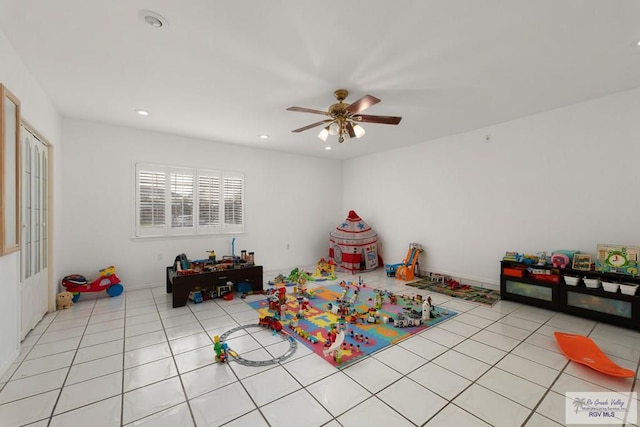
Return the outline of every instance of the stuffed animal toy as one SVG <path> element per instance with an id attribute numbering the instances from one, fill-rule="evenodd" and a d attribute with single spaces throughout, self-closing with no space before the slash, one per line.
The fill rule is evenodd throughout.
<path id="1" fill-rule="evenodd" d="M 65 309 L 69 308 L 74 304 L 72 300 L 74 295 L 70 292 L 68 292 L 64 291 L 66 292 L 61 292 L 57 294 L 56 300 L 57 304 L 57 308 L 58 310 Z"/>

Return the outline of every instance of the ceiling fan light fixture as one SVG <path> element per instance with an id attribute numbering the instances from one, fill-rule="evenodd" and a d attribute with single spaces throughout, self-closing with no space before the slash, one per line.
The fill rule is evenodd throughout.
<path id="1" fill-rule="evenodd" d="M 326 127 L 322 129 L 318 135 L 318 138 L 322 140 L 324 142 L 326 142 L 330 132 L 329 129 L 329 127 Z"/>
<path id="2" fill-rule="evenodd" d="M 371 95 L 366 95 L 352 103 L 343 102 L 348 95 L 348 91 L 344 89 L 338 89 L 333 93 L 338 102 L 331 105 L 326 111 L 303 107 L 292 106 L 285 110 L 289 111 L 302 112 L 323 115 L 324 119 L 291 131 L 297 133 L 321 126 L 324 126 L 317 137 L 326 143 L 329 135 L 337 136 L 338 142 L 342 143 L 354 138 L 360 138 L 365 135 L 366 131 L 358 122 L 376 123 L 380 124 L 395 125 L 399 124 L 403 117 L 391 116 L 362 115 L 361 112 L 382 101 Z"/>

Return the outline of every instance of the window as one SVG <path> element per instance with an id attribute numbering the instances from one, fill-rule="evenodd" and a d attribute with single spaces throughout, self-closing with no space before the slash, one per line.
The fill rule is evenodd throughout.
<path id="1" fill-rule="evenodd" d="M 145 164 L 136 164 L 136 237 L 157 236 L 235 233 L 244 231 L 244 175 L 236 172 L 207 170 Z"/>

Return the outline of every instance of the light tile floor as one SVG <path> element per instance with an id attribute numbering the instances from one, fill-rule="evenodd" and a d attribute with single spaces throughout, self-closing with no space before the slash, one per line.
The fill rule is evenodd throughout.
<path id="1" fill-rule="evenodd" d="M 564 393 L 568 391 L 638 391 L 637 378 L 623 379 L 606 376 L 568 360 L 559 352 L 552 335 L 556 330 L 588 335 L 619 365 L 637 371 L 640 354 L 640 333 L 625 329 L 502 300 L 491 308 L 430 293 L 435 303 L 459 312 L 457 316 L 339 371 L 301 345 L 293 356 L 279 364 L 263 367 L 244 366 L 234 362 L 216 365 L 211 338 L 241 324 L 257 323 L 257 314 L 245 303 L 261 296 L 208 301 L 174 309 L 163 287 L 141 290 L 131 290 L 116 298 L 86 294 L 70 309 L 48 314 L 23 342 L 20 357 L 0 379 L 0 427 L 29 425 L 34 427 L 189 426 L 270 426 L 274 427 L 335 426 L 555 426 L 564 424 Z M 289 346 L 266 331 L 254 330 L 233 337 L 233 347 L 248 358 L 269 359 L 281 355 Z M 381 269 L 361 275 L 367 285 L 406 294 L 430 295 L 389 277 Z M 339 279 L 357 280 L 357 276 L 340 275 Z M 265 281 L 280 272 L 265 272 Z"/>

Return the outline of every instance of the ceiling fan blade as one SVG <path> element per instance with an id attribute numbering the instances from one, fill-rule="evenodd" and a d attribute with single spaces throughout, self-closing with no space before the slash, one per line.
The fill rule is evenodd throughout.
<path id="1" fill-rule="evenodd" d="M 327 119 L 320 121 L 303 127 L 298 129 L 293 130 L 292 132 L 297 133 L 302 132 L 309 129 L 316 127 L 322 124 L 331 122 L 334 120 L 330 119 Z"/>
<path id="2" fill-rule="evenodd" d="M 350 137 L 351 138 L 355 138 L 356 136 L 353 126 L 351 122 L 348 122 L 345 127 Z"/>
<path id="3" fill-rule="evenodd" d="M 290 111 L 303 112 L 318 114 L 324 115 L 328 115 L 329 114 L 325 111 L 318 110 L 301 107 L 297 107 L 293 106 L 286 109 L 286 110 Z"/>
<path id="4" fill-rule="evenodd" d="M 348 106 L 345 111 L 355 114 L 368 108 L 371 106 L 381 102 L 381 100 L 377 98 L 370 95 L 366 95 L 361 98 Z"/>
<path id="5" fill-rule="evenodd" d="M 387 116 L 365 115 L 358 115 L 353 117 L 354 120 L 361 122 L 374 123 L 395 125 L 399 124 L 402 118 L 403 117 L 391 116 Z"/>

